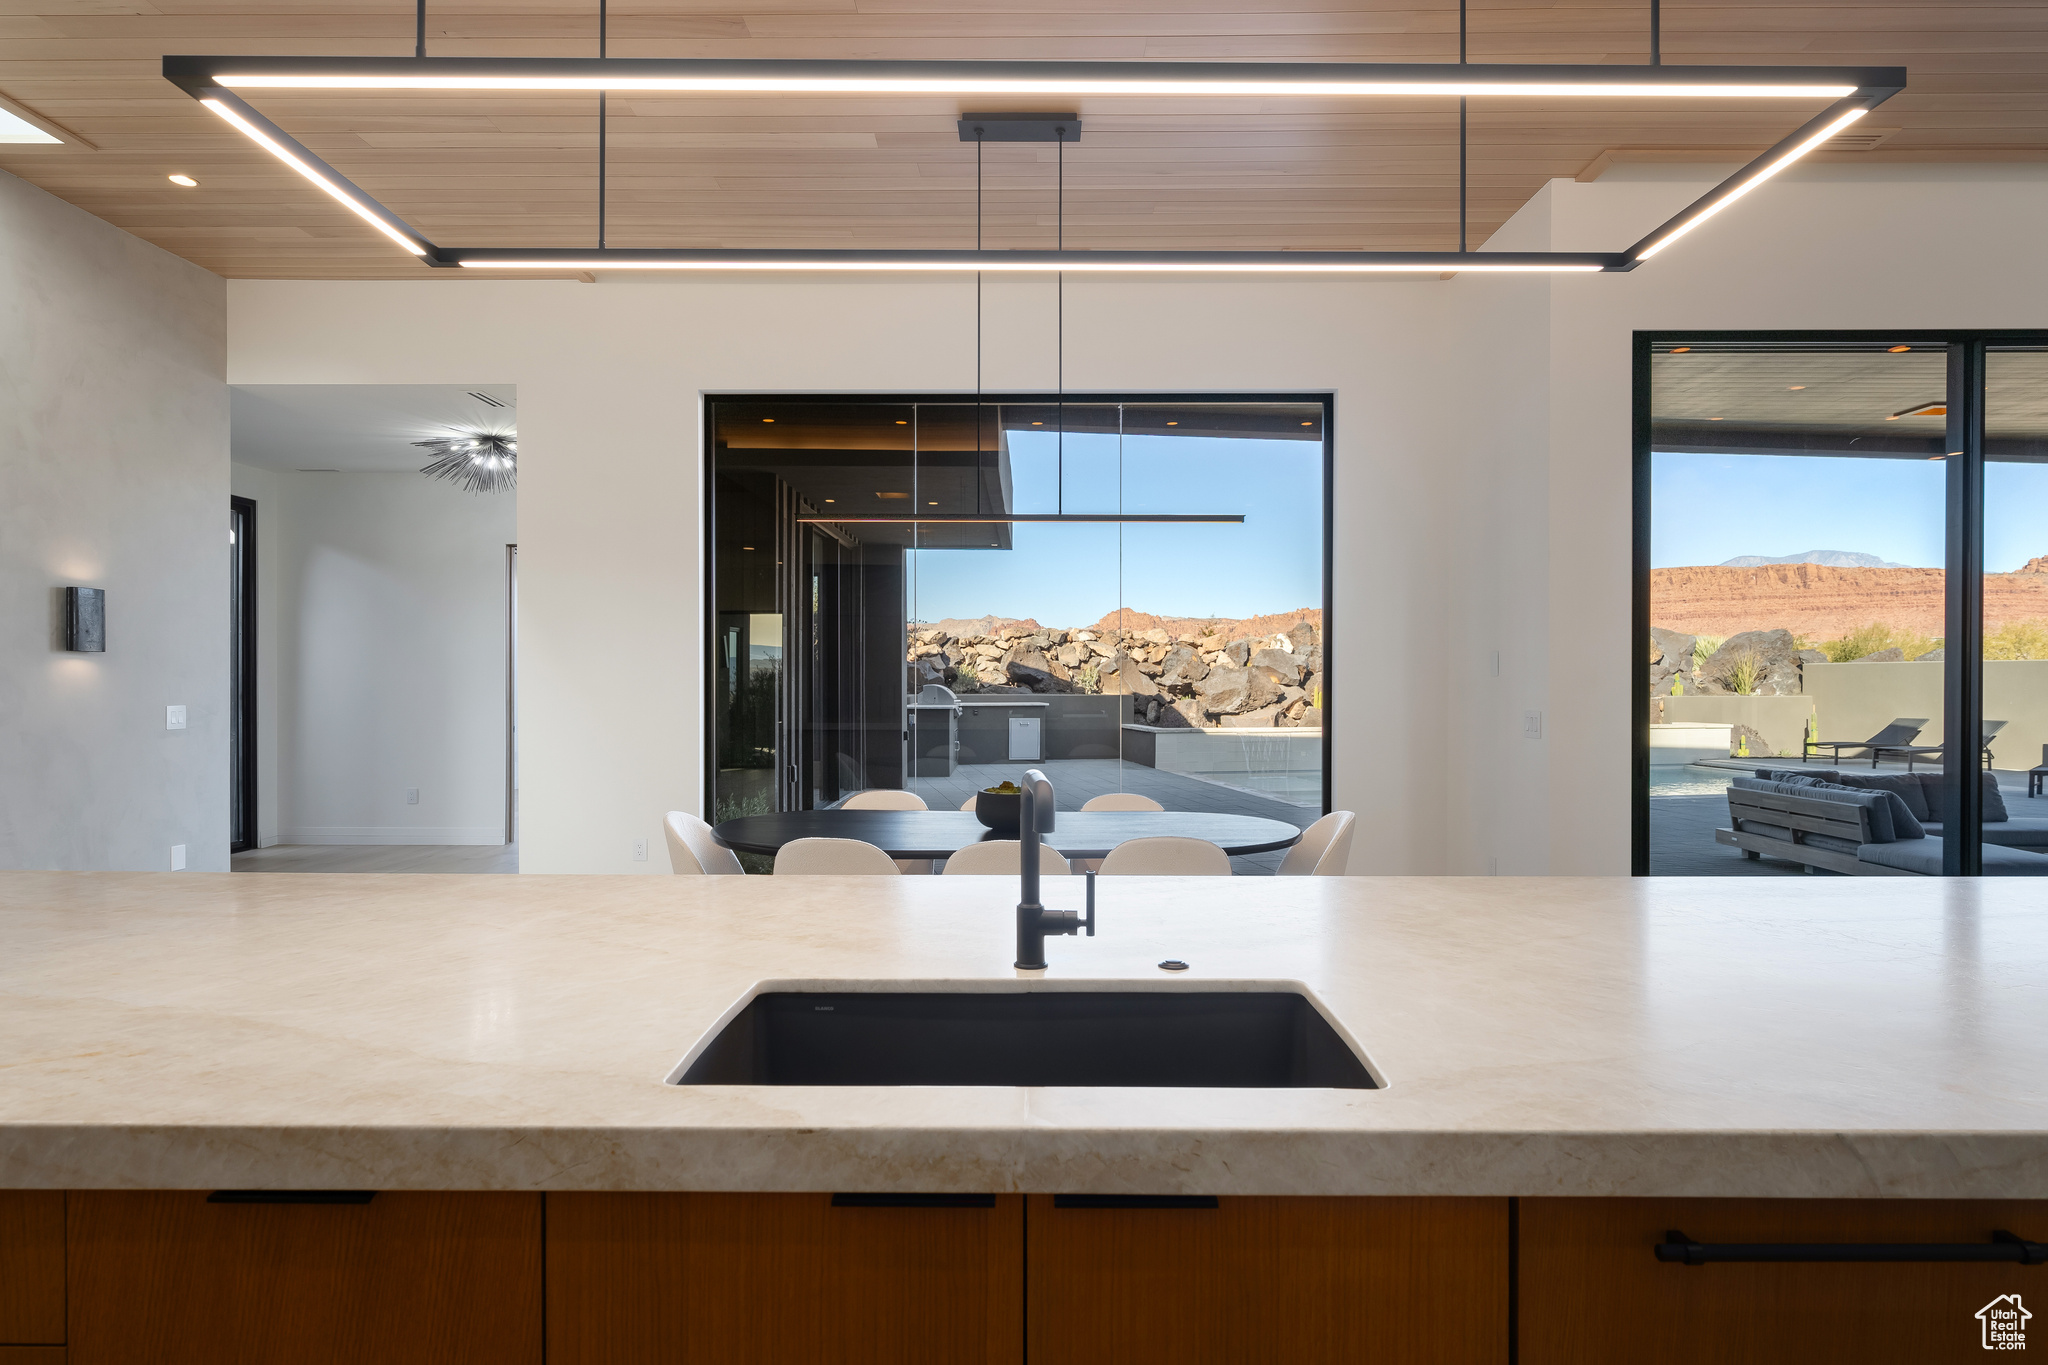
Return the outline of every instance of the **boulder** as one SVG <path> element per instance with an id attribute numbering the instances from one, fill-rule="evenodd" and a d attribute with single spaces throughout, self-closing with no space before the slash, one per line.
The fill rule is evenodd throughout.
<path id="1" fill-rule="evenodd" d="M 1212 714 L 1229 714 L 1244 710 L 1251 700 L 1251 680 L 1245 670 L 1234 668 L 1216 668 L 1195 686 L 1205 712 Z"/>
<path id="2" fill-rule="evenodd" d="M 1089 656 L 1089 652 L 1083 644 L 1070 643 L 1061 646 L 1054 657 L 1063 666 L 1070 669 L 1078 668 Z"/>
<path id="3" fill-rule="evenodd" d="M 1160 690 L 1150 677 L 1146 676 L 1129 656 L 1120 656 L 1110 662 L 1104 663 L 1100 669 L 1100 691 L 1107 695 L 1157 696 Z"/>
<path id="4" fill-rule="evenodd" d="M 1945 649 L 1939 648 L 1917 656 L 1915 661 L 1927 661 L 1940 662 L 1945 660 Z"/>
<path id="5" fill-rule="evenodd" d="M 1745 724 L 1735 723 L 1731 730 L 1729 757 L 1761 758 L 1774 756 L 1774 751 L 1762 733 Z"/>
<path id="6" fill-rule="evenodd" d="M 1323 708 L 1311 706 L 1303 711 L 1299 719 L 1299 724 L 1303 727 L 1321 728 L 1324 723 L 1324 718 Z"/>
<path id="7" fill-rule="evenodd" d="M 1254 708 L 1271 705 L 1280 698 L 1283 686 L 1289 686 L 1289 680 L 1277 671 L 1262 665 L 1255 665 L 1245 670 L 1249 683 L 1250 698 L 1247 706 Z"/>
<path id="8" fill-rule="evenodd" d="M 1319 646 L 1319 634 L 1315 626 L 1305 621 L 1297 624 L 1288 632 L 1293 648 L 1293 652 L 1299 655 L 1304 655 Z"/>
<path id="9" fill-rule="evenodd" d="M 1164 645 L 1169 643 L 1171 638 L 1168 632 L 1161 628 L 1153 628 L 1139 633 L 1138 638 L 1156 645 Z"/>
<path id="10" fill-rule="evenodd" d="M 1862 656 L 1853 662 L 1894 662 L 1905 661 L 1906 657 L 1901 649 L 1897 647 L 1892 647 Z"/>
<path id="11" fill-rule="evenodd" d="M 1171 707 L 1161 712 L 1159 724 L 1171 728 L 1203 728 L 1207 722 L 1199 698 L 1183 697 L 1173 700 Z"/>
<path id="12" fill-rule="evenodd" d="M 1160 677 L 1161 684 L 1171 687 L 1192 685 L 1200 682 L 1209 672 L 1209 667 L 1192 648 L 1181 646 L 1171 651 L 1163 661 Z"/>
<path id="13" fill-rule="evenodd" d="M 1653 626 L 1650 630 L 1650 663 L 1672 665 L 1681 659 L 1685 667 L 1690 668 L 1696 637 Z"/>
<path id="14" fill-rule="evenodd" d="M 1225 717 L 1221 723 L 1224 727 L 1237 728 L 1270 728 L 1274 726 L 1282 708 L 1274 705 Z"/>
<path id="15" fill-rule="evenodd" d="M 1006 671 L 1011 683 L 1031 692 L 1043 694 L 1058 693 L 1071 693 L 1077 690 L 1070 682 L 1057 677 L 1050 672 L 1018 661 L 1013 661 L 1007 665 Z M 1033 655 L 1038 658 L 1042 659 L 1043 655 Z"/>
<path id="16" fill-rule="evenodd" d="M 974 645 L 975 653 L 983 659 L 1000 659 L 1005 653 L 1004 647 L 998 644 L 987 642 Z"/>
<path id="17" fill-rule="evenodd" d="M 1291 651 L 1285 651 L 1275 648 L 1265 648 L 1252 655 L 1249 662 L 1252 667 L 1268 667 L 1281 675 L 1290 686 L 1298 681 L 1301 674 L 1301 663 Z"/>
<path id="18" fill-rule="evenodd" d="M 1747 693 L 1754 695 L 1798 695 L 1801 691 L 1798 647 L 1790 631 L 1780 629 L 1743 632 L 1728 638 L 1708 661 L 1697 669 L 1698 691 L 1705 694 L 1735 694 L 1738 669 L 1747 662 L 1754 664 L 1754 675 Z"/>
<path id="19" fill-rule="evenodd" d="M 1099 658 L 1108 659 L 1116 657 L 1118 652 L 1115 646 L 1104 639 L 1096 638 L 1087 642 L 1087 647 Z"/>
<path id="20" fill-rule="evenodd" d="M 1239 639 L 1226 646 L 1224 651 L 1231 665 L 1241 669 L 1248 665 L 1253 648 L 1253 642 L 1246 639 Z"/>

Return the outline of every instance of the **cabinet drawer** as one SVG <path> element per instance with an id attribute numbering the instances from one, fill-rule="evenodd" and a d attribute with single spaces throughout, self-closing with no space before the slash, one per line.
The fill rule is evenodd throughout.
<path id="1" fill-rule="evenodd" d="M 548 1360 L 551 1365 L 807 1365 L 824 1360 L 846 1365 L 1020 1365 L 1022 1349 L 1022 1233 L 1020 1196 L 997 1196 L 984 1207 L 837 1207 L 831 1194 L 672 1194 L 552 1194 L 548 1196 Z"/>
<path id="2" fill-rule="evenodd" d="M 60 1191 L 0 1191 L 0 1344 L 55 1344 L 64 1342 L 64 1194 Z M 12 1365 L 12 1359 L 0 1354 L 0 1362 Z"/>
<path id="3" fill-rule="evenodd" d="M 2048 1202 L 1592 1199 L 1525 1199 L 1520 1202 L 1519 1278 L 1520 1358 L 1523 1365 L 1718 1365 L 1737 1360 L 1757 1365 L 1890 1365 L 1984 1360 L 1983 1325 L 1975 1314 L 2002 1295 L 2019 1293 L 2048 1304 L 2048 1267 L 1993 1263 L 1713 1263 L 1695 1266 L 1657 1261 L 1654 1249 L 1672 1229 L 1699 1243 L 1987 1243 L 1998 1228 L 2031 1240 L 2048 1241 Z"/>
<path id="4" fill-rule="evenodd" d="M 449 1365 L 538 1365 L 542 1358 L 542 1197 L 536 1194 L 381 1193 L 368 1203 L 352 1205 L 210 1203 L 205 1192 L 73 1192 L 68 1195 L 69 1365 L 181 1364 L 384 1365 L 415 1361 Z"/>
<path id="5" fill-rule="evenodd" d="M 1075 1201 L 1034 1194 L 1028 1207 L 1030 1357 L 1072 1365 L 1232 1365 L 1269 1361 L 1300 1365 L 1501 1365 L 1508 1357 L 1508 1201 L 1504 1198 L 1220 1197 L 1213 1208 L 1075 1206 Z"/>

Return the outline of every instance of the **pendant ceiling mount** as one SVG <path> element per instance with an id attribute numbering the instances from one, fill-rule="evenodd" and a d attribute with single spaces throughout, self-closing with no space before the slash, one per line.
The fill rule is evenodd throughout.
<path id="1" fill-rule="evenodd" d="M 1829 140 L 1906 86 L 1903 68 L 1214 62 L 844 61 L 607 58 L 421 57 L 170 56 L 162 59 L 165 77 L 423 262 L 433 267 L 495 270 L 934 271 L 1307 274 L 1530 271 L 1580 273 L 1630 271 Z M 1043 251 L 571 249 L 465 248 L 436 245 L 253 108 L 240 93 L 264 91 L 571 91 L 673 94 L 748 92 L 1112 98 L 1190 96 L 1263 100 L 1439 96 L 1460 99 L 1675 99 L 1746 102 L 1762 99 L 1826 100 L 1830 103 L 1773 146 L 1626 250 L 1611 252 L 1371 251 Z M 959 126 L 967 141 L 1078 141 L 1079 115 L 965 114 Z"/>

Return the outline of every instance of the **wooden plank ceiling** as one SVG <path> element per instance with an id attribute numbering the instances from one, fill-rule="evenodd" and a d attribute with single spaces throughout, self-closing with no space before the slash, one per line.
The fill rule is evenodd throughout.
<path id="1" fill-rule="evenodd" d="M 225 277 L 455 277 L 419 266 L 160 78 L 163 54 L 411 55 L 414 11 L 390 0 L 0 0 L 0 93 L 75 131 L 97 147 L 0 145 L 0 167 Z M 1452 101 L 1292 102 L 1085 100 L 1083 142 L 1066 153 L 1068 248 L 1451 249 L 1457 245 L 1456 110 Z M 617 96 L 609 104 L 611 246 L 959 247 L 973 245 L 974 150 L 957 142 L 955 99 Z M 1457 6 L 1392 0 L 763 0 L 749 8 L 707 0 L 613 0 L 610 56 L 1455 61 Z M 1912 86 L 1866 122 L 1895 130 L 1867 159 L 2007 159 L 2048 155 L 2048 6 L 2039 0 L 1736 4 L 1665 0 L 1663 52 L 1668 63 L 1904 65 Z M 594 246 L 596 97 L 257 92 L 253 103 L 435 241 L 460 246 Z M 1790 102 L 1722 108 L 1487 100 L 1472 112 L 1471 239 L 1476 246 L 1548 178 L 1575 175 L 1611 148 L 1763 148 L 1814 110 Z M 1647 59 L 1647 0 L 1473 0 L 1472 61 L 1637 63 Z M 596 55 L 596 0 L 431 0 L 428 51 L 434 55 Z M 993 247 L 1050 246 L 1055 175 L 1049 147 L 988 148 L 986 242 Z M 196 190 L 169 184 L 173 171 L 197 178 Z"/>

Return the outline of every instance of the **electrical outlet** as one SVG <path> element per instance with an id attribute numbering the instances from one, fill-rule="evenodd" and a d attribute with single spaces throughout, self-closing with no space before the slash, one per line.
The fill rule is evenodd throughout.
<path id="1" fill-rule="evenodd" d="M 183 730 L 187 728 L 187 707 L 183 705 L 167 705 L 166 710 L 166 730 Z"/>
<path id="2" fill-rule="evenodd" d="M 1525 711 L 1523 721 L 1523 735 L 1525 739 L 1540 740 L 1543 736 L 1543 713 L 1539 711 Z"/>
<path id="3" fill-rule="evenodd" d="M 632 857 L 634 861 L 648 861 L 648 842 L 645 838 L 634 840 Z"/>
<path id="4" fill-rule="evenodd" d="M 407 805 L 419 805 L 419 788 L 407 788 L 405 791 L 405 801 Z"/>
<path id="5" fill-rule="evenodd" d="M 183 844 L 170 846 L 170 870 L 174 871 L 185 870 L 187 846 Z"/>

